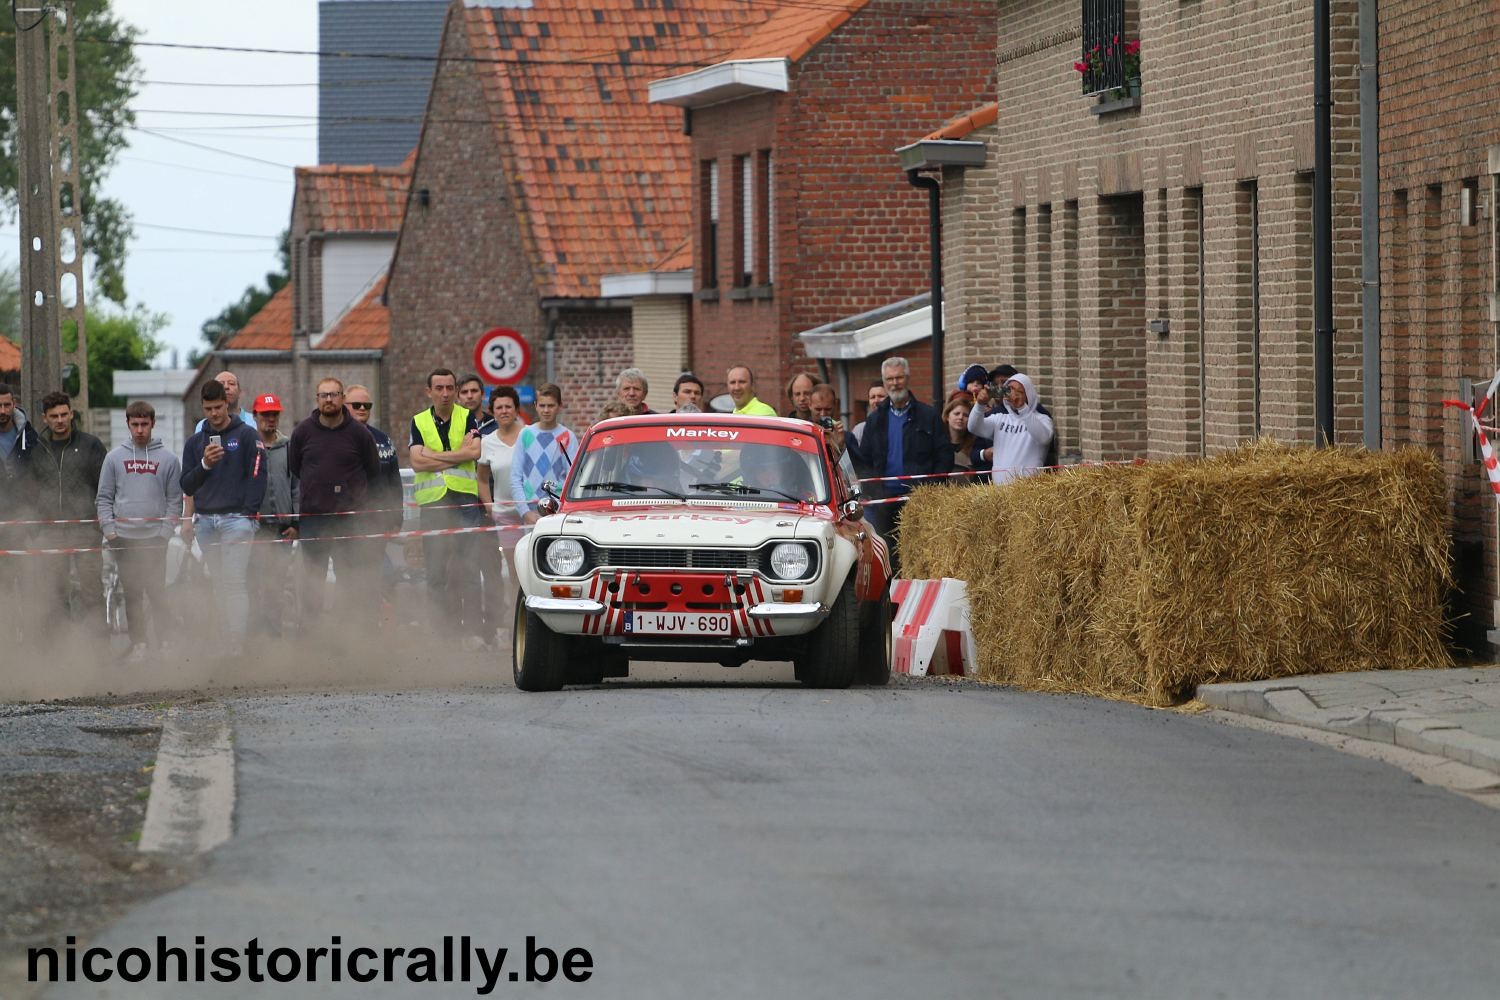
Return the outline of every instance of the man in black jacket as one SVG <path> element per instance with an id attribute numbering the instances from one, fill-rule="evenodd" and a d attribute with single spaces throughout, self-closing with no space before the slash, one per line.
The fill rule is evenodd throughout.
<path id="1" fill-rule="evenodd" d="M 195 499 L 193 527 L 206 558 L 219 612 L 217 626 L 225 656 L 243 656 L 249 608 L 247 581 L 252 542 L 256 532 L 256 518 L 268 483 L 264 447 L 258 430 L 230 413 L 224 385 L 210 380 L 200 390 L 205 423 L 184 445 L 181 484 L 184 494 Z"/>
<path id="2" fill-rule="evenodd" d="M 938 409 L 914 399 L 909 390 L 910 367 L 906 358 L 897 356 L 886 359 L 880 368 L 888 397 L 868 417 L 856 460 L 863 460 L 874 478 L 902 476 L 941 476 L 953 470 L 952 448 Z M 875 498 L 900 498 L 895 502 L 876 505 L 875 524 L 888 541 L 895 542 L 906 495 L 923 480 L 899 479 L 869 483 L 867 494 Z M 892 572 L 899 572 L 899 547 L 891 544 Z M 935 477 L 931 482 L 945 482 Z"/>
<path id="3" fill-rule="evenodd" d="M 379 477 L 380 465 L 375 441 L 363 423 L 354 418 L 345 404 L 344 385 L 336 378 L 323 378 L 316 386 L 317 410 L 298 424 L 291 436 L 288 467 L 300 485 L 300 532 L 304 570 L 303 630 L 312 632 L 324 607 L 324 592 L 329 562 L 332 558 L 339 589 L 347 597 L 373 574 L 378 581 L 378 568 L 367 565 L 371 546 L 351 540 L 327 541 L 323 539 L 364 534 L 368 518 L 349 514 L 368 510 L 369 485 Z M 361 626 L 374 625 L 377 607 L 370 594 L 361 594 L 339 604 Z"/>
<path id="4" fill-rule="evenodd" d="M 80 601 L 73 618 L 104 634 L 107 625 L 103 611 L 102 568 L 102 541 L 94 502 L 106 451 L 100 439 L 75 428 L 70 396 L 60 391 L 46 394 L 40 402 L 45 427 L 27 464 L 31 495 L 31 517 L 60 523 L 41 525 L 32 535 L 36 547 L 85 549 L 72 555 L 27 556 L 37 573 L 31 589 L 56 608 L 69 608 L 69 564 L 75 562 L 80 584 Z"/>
<path id="5" fill-rule="evenodd" d="M 32 489 L 28 472 L 29 460 L 38 447 L 38 433 L 28 424 L 25 412 L 16 405 L 15 391 L 9 383 L 0 382 L 0 521 L 24 520 L 29 516 Z M 20 603 L 20 596 L 23 591 L 22 574 L 14 568 L 11 572 L 0 573 L 0 635 L 11 636 L 19 633 L 26 617 Z M 0 525 L 0 549 L 26 549 L 31 533 L 27 525 Z"/>

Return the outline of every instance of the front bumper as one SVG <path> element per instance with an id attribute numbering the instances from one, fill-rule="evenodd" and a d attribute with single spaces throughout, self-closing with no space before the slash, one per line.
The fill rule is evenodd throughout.
<path id="1" fill-rule="evenodd" d="M 769 581 L 750 571 L 604 570 L 572 585 L 573 594 L 524 596 L 524 608 L 539 615 L 549 628 L 561 634 L 596 636 L 612 641 L 645 642 L 713 646 L 728 644 L 743 646 L 762 639 L 803 635 L 815 629 L 827 617 L 829 606 L 817 598 L 823 597 L 820 580 L 788 585 Z M 628 617 L 633 614 L 670 614 L 728 619 L 729 625 L 724 632 L 643 635 L 629 626 Z"/>
<path id="2" fill-rule="evenodd" d="M 524 598 L 526 608 L 539 614 L 563 614 L 598 615 L 606 609 L 600 601 L 589 599 L 574 599 L 528 596 Z"/>

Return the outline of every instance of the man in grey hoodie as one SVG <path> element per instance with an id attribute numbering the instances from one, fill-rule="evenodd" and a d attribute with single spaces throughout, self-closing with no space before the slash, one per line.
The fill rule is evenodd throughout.
<path id="1" fill-rule="evenodd" d="M 179 459 L 154 435 L 155 409 L 145 401 L 134 401 L 126 407 L 126 423 L 131 439 L 107 453 L 100 474 L 96 503 L 100 528 L 117 561 L 124 596 L 131 647 L 126 662 L 142 662 L 146 657 L 148 633 L 146 605 L 149 601 L 151 623 L 159 644 L 172 616 L 165 601 L 166 558 L 168 541 L 176 529 L 183 508 Z"/>

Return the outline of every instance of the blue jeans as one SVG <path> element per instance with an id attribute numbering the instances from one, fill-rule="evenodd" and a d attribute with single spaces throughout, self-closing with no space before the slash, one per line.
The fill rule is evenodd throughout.
<path id="1" fill-rule="evenodd" d="M 247 577 L 252 548 L 250 543 L 256 536 L 256 522 L 240 514 L 200 514 L 196 516 L 195 529 L 200 546 L 203 550 L 214 589 L 220 629 L 230 651 L 236 653 L 242 652 L 247 628 L 248 610 Z"/>

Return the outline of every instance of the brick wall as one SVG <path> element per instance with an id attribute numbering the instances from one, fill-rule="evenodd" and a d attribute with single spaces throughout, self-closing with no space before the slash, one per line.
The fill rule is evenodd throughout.
<path id="1" fill-rule="evenodd" d="M 487 103 L 472 64 L 453 60 L 435 78 L 430 107 L 476 109 L 473 115 L 429 117 L 412 183 L 412 191 L 388 287 L 391 334 L 386 356 L 388 389 L 383 400 L 377 400 L 377 423 L 404 428 L 413 413 L 429 405 L 425 392 L 426 375 L 435 367 L 448 367 L 460 375 L 473 369 L 473 347 L 481 333 L 498 325 L 520 331 L 532 346 L 532 381 L 540 382 L 545 324 L 509 187 L 500 168 L 501 154 L 493 128 L 466 123 Z M 464 56 L 468 51 L 461 17 L 449 17 L 444 51 Z M 422 206 L 418 192 L 428 191 L 428 205 Z"/>
<path id="2" fill-rule="evenodd" d="M 971 136 L 987 143 L 989 163 L 980 170 L 949 171 L 945 262 L 949 303 L 948 368 L 971 360 L 1008 361 L 1038 376 L 1040 393 L 1057 415 L 1063 453 L 1098 458 L 1143 454 L 1164 457 L 1224 451 L 1264 431 L 1292 441 L 1312 441 L 1311 171 L 1313 150 L 1311 5 L 1290 0 L 1242 4 L 1142 0 L 1128 35 L 1143 40 L 1142 107 L 1095 117 L 1071 63 L 1078 57 L 1080 4 L 1023 0 L 1000 4 L 997 84 L 1001 109 L 996 125 Z M 1333 0 L 1336 435 L 1355 444 L 1361 435 L 1357 41 L 1356 0 Z M 1151 320 L 1166 320 L 1167 333 L 1150 332 Z"/>
<path id="3" fill-rule="evenodd" d="M 1388 447 L 1412 444 L 1432 449 L 1443 461 L 1454 528 L 1454 561 L 1461 589 L 1453 608 L 1458 639 L 1473 649 L 1486 649 L 1483 632 L 1496 625 L 1497 532 L 1496 505 L 1487 492 L 1480 466 L 1466 461 L 1470 433 L 1454 411 L 1443 412 L 1440 400 L 1456 395 L 1459 378 L 1488 379 L 1500 363 L 1487 297 L 1495 289 L 1496 271 L 1491 249 L 1496 213 L 1491 187 L 1489 148 L 1500 144 L 1500 95 L 1494 88 L 1500 57 L 1492 41 L 1500 37 L 1500 9 L 1493 4 L 1455 4 L 1438 0 L 1397 0 L 1381 4 L 1380 94 L 1382 378 L 1381 403 L 1383 440 Z M 1477 209 L 1467 219 L 1459 214 L 1466 188 Z"/>
<path id="4" fill-rule="evenodd" d="M 559 313 L 553 348 L 553 379 L 563 391 L 564 423 L 580 433 L 597 420 L 604 406 L 616 398 L 615 380 L 620 371 L 633 365 L 631 309 L 608 310 L 564 310 Z M 533 384 L 541 384 L 545 379 L 543 355 L 535 355 Z M 669 393 L 652 400 L 656 405 L 671 397 Z"/>
<path id="5" fill-rule="evenodd" d="M 732 363 L 751 364 L 761 384 L 761 397 L 783 408 L 780 390 L 795 371 L 817 372 L 816 363 L 806 358 L 796 333 L 929 290 L 927 195 L 909 184 L 892 153 L 955 115 L 985 102 L 993 94 L 994 4 L 976 0 L 873 0 L 793 66 L 790 93 L 745 99 L 693 112 L 694 161 L 718 160 L 722 195 L 718 240 L 719 294 L 716 301 L 694 301 L 692 360 L 711 394 L 724 391 L 723 374 Z M 735 156 L 774 149 L 774 278 L 757 297 L 731 298 L 736 242 Z M 930 346 L 923 342 L 901 350 L 914 364 L 930 365 Z M 703 234 L 704 184 L 700 183 L 693 232 Z M 705 253 L 699 245 L 694 265 L 701 286 Z M 925 398 L 930 375 L 913 382 Z"/>

